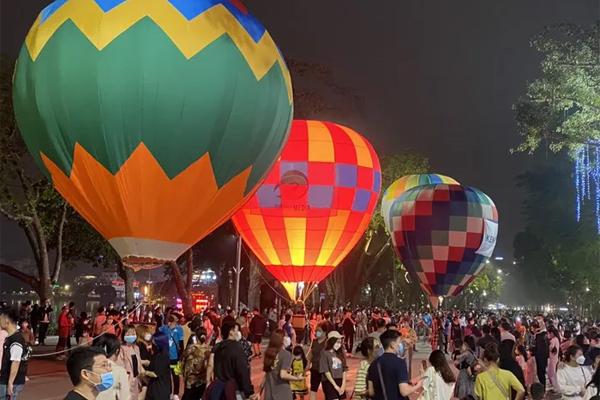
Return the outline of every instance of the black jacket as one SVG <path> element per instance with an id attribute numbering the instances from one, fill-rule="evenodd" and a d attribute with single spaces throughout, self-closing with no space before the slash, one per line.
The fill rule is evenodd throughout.
<path id="1" fill-rule="evenodd" d="M 251 333 L 255 335 L 263 335 L 266 329 L 266 321 L 264 317 L 260 314 L 257 314 L 251 319 L 249 327 L 250 333 Z"/>
<path id="2" fill-rule="evenodd" d="M 217 344 L 214 348 L 214 374 L 216 378 L 223 382 L 227 382 L 231 380 L 235 381 L 237 386 L 237 390 L 243 391 L 247 398 L 254 393 L 253 386 L 250 379 L 250 367 L 248 361 L 241 344 L 236 341 L 227 339 Z"/>
<path id="3" fill-rule="evenodd" d="M 547 337 L 547 331 L 543 331 L 536 334 L 535 339 L 535 357 L 538 364 L 542 363 L 545 365 L 547 364 L 547 360 L 549 356 L 549 343 Z"/>

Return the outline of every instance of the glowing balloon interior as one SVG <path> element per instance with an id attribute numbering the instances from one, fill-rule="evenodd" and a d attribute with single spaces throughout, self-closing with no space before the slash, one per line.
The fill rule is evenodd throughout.
<path id="1" fill-rule="evenodd" d="M 381 174 L 378 157 L 368 141 L 350 128 L 327 122 L 294 120 L 289 139 L 280 157 L 263 183 L 252 197 L 233 217 L 233 222 L 244 240 L 270 273 L 283 284 L 293 300 L 298 296 L 297 284 L 302 282 L 310 288 L 330 274 L 356 244 L 368 226 L 380 192 Z"/>

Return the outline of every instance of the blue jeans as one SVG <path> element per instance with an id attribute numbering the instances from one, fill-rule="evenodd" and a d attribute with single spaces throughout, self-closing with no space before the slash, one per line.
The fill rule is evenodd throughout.
<path id="1" fill-rule="evenodd" d="M 21 384 L 17 385 L 13 385 L 13 394 L 10 398 L 10 400 L 18 400 L 19 398 L 19 393 L 22 392 L 23 388 L 24 388 L 24 384 Z M 0 384 L 0 400 L 8 400 L 9 398 L 7 395 L 7 384 Z"/>

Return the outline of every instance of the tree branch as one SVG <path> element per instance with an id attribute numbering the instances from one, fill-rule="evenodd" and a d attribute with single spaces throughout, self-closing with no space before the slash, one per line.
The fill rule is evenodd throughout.
<path id="1" fill-rule="evenodd" d="M 4 273 L 17 279 L 33 288 L 34 290 L 38 290 L 39 286 L 39 280 L 34 277 L 23 272 L 14 267 L 4 264 L 0 263 L 0 273 Z"/>
<path id="2" fill-rule="evenodd" d="M 191 248 L 188 250 L 186 266 L 187 268 L 187 273 L 186 290 L 188 294 L 188 296 L 191 292 L 192 288 L 193 266 L 193 253 Z"/>
<path id="3" fill-rule="evenodd" d="M 365 271 L 365 276 L 369 277 L 375 267 L 378 263 L 379 260 L 383 254 L 391 245 L 391 238 L 389 238 L 376 254 L 372 261 L 370 262 Z"/>
<path id="4" fill-rule="evenodd" d="M 36 264 L 39 269 L 41 261 L 41 257 L 38 239 L 33 231 L 30 224 L 26 224 L 22 226 L 33 253 Z"/>
<path id="5" fill-rule="evenodd" d="M 66 219 L 67 211 L 67 203 L 63 201 L 63 208 L 62 206 L 61 216 L 58 227 L 57 234 L 57 238 L 56 257 L 55 262 L 54 269 L 51 282 L 55 284 L 58 280 L 61 267 L 62 263 L 63 247 L 63 235 L 64 227 Z"/>

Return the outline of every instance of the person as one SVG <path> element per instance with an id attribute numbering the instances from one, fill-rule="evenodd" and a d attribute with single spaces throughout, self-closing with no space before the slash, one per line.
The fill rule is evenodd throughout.
<path id="1" fill-rule="evenodd" d="M 137 400 L 139 397 L 139 389 L 141 382 L 140 378 L 144 374 L 145 370 L 142 361 L 139 347 L 136 343 L 138 339 L 135 326 L 129 325 L 124 330 L 122 339 L 123 343 L 120 350 L 117 362 L 126 370 L 129 379 L 130 395 L 132 400 Z"/>
<path id="2" fill-rule="evenodd" d="M 500 355 L 498 364 L 499 368 L 512 372 L 514 376 L 518 379 L 521 384 L 525 387 L 526 384 L 525 379 L 524 372 L 516 360 L 515 355 L 515 342 L 509 339 L 505 339 L 507 340 L 502 341 L 499 347 L 499 355 Z M 515 393 L 513 391 L 511 398 L 514 398 Z"/>
<path id="3" fill-rule="evenodd" d="M 600 335 L 597 330 L 593 330 L 588 333 L 588 338 L 590 343 L 588 349 L 584 353 L 586 360 L 584 365 L 589 366 L 593 365 L 594 361 L 600 356 Z"/>
<path id="4" fill-rule="evenodd" d="M 543 400 L 545 397 L 545 387 L 538 382 L 531 384 L 529 391 L 530 393 L 530 398 L 533 400 Z"/>
<path id="5" fill-rule="evenodd" d="M 265 373 L 263 386 L 264 392 L 264 400 L 292 399 L 293 396 L 290 383 L 304 379 L 302 376 L 295 376 L 291 373 L 292 361 L 292 355 L 286 348 L 284 332 L 278 329 L 271 334 L 269 344 L 266 350 L 263 365 L 263 370 Z"/>
<path id="6" fill-rule="evenodd" d="M 560 344 L 560 336 L 558 331 L 553 325 L 547 329 L 547 333 L 549 342 L 549 355 L 547 369 L 547 376 L 552 390 L 558 393 L 557 378 L 557 368 L 559 360 Z"/>
<path id="7" fill-rule="evenodd" d="M 455 316 L 452 320 L 452 322 L 450 330 L 450 343 L 454 346 L 452 346 L 450 351 L 453 352 L 458 349 L 455 346 L 459 339 L 461 344 L 464 340 L 464 333 L 459 320 L 458 316 Z"/>
<path id="8" fill-rule="evenodd" d="M 356 376 L 354 395 L 358 400 L 365 400 L 368 398 L 367 375 L 368 369 L 370 365 L 376 357 L 380 346 L 379 340 L 372 337 L 366 337 L 358 346 L 357 350 L 363 355 L 364 359 L 360 362 Z"/>
<path id="9" fill-rule="evenodd" d="M 592 390 L 592 392 L 595 392 L 594 397 L 600 397 L 600 361 L 597 357 L 596 362 L 595 371 L 590 381 L 587 385 L 587 388 Z M 595 399 L 598 400 L 600 399 Z"/>
<path id="10" fill-rule="evenodd" d="M 531 387 L 531 385 L 535 383 L 539 383 L 537 375 L 537 367 L 535 355 L 535 347 L 530 347 L 527 351 L 528 356 L 527 361 L 527 367 L 525 373 L 525 379 L 527 387 Z"/>
<path id="11" fill-rule="evenodd" d="M 207 388 L 207 391 L 216 389 L 229 385 L 233 385 L 237 394 L 242 398 L 257 399 L 250 377 L 250 367 L 247 358 L 239 341 L 241 340 L 241 333 L 238 327 L 234 321 L 230 320 L 221 324 L 221 336 L 223 340 L 216 344 L 210 357 L 207 372 L 207 382 L 216 382 L 213 388 Z"/>
<path id="12" fill-rule="evenodd" d="M 483 400 L 488 400 L 511 399 L 511 389 L 516 392 L 515 400 L 523 400 L 525 395 L 525 389 L 519 380 L 509 371 L 503 370 L 498 367 L 498 362 L 499 356 L 498 347 L 495 343 L 491 343 L 486 346 L 483 355 L 483 359 L 487 367 L 485 371 L 479 373 L 476 378 L 474 392 L 478 399 Z"/>
<path id="13" fill-rule="evenodd" d="M 173 381 L 173 400 L 179 400 L 180 373 L 179 368 L 179 359 L 183 349 L 184 333 L 179 323 L 178 317 L 174 314 L 168 316 L 168 325 L 164 325 L 158 329 L 159 331 L 166 335 L 169 341 L 169 356 L 171 372 L 171 376 Z"/>
<path id="14" fill-rule="evenodd" d="M 31 329 L 33 333 L 34 337 L 34 345 L 38 344 L 37 338 L 41 313 L 40 314 L 41 306 L 36 303 L 32 305 L 32 309 L 30 315 Z"/>
<path id="15" fill-rule="evenodd" d="M 223 324 L 227 323 L 231 323 L 231 322 L 235 323 L 234 310 L 229 307 L 226 310 L 226 316 L 224 317 L 223 318 L 221 322 Z"/>
<path id="16" fill-rule="evenodd" d="M 483 336 L 479 339 L 477 343 L 479 351 L 479 354 L 481 354 L 485 348 L 489 343 L 494 343 L 499 344 L 496 340 L 491 334 L 491 327 L 488 325 L 484 325 L 483 324 L 482 329 Z"/>
<path id="17" fill-rule="evenodd" d="M 342 347 L 343 336 L 335 330 L 328 333 L 325 347 L 321 354 L 319 365 L 319 371 L 322 377 L 323 391 L 325 395 L 325 400 L 345 399 L 346 381 L 346 372 L 344 368 L 344 363 L 337 353 Z"/>
<path id="18" fill-rule="evenodd" d="M 64 400 L 93 400 L 97 399 L 98 394 L 109 389 L 113 385 L 114 379 L 111 369 L 111 365 L 103 350 L 97 347 L 89 346 L 76 349 L 70 353 L 66 363 L 66 368 L 71 382 L 74 386 L 72 390 L 68 392 Z"/>
<path id="19" fill-rule="evenodd" d="M 585 362 L 585 357 L 582 350 L 579 346 L 573 345 L 567 349 L 565 356 L 565 361 L 557 371 L 557 391 L 561 394 L 563 399 L 576 400 L 581 400 L 588 399 L 593 396 L 593 392 L 587 384 L 592 380 L 592 374 L 590 368 L 583 365 Z"/>
<path id="20" fill-rule="evenodd" d="M 261 350 L 261 346 L 262 339 L 266 329 L 266 320 L 260 312 L 258 308 L 254 308 L 253 312 L 253 316 L 250 321 L 249 326 L 250 337 L 249 338 L 252 344 L 253 352 L 253 357 L 258 357 L 262 356 Z"/>
<path id="21" fill-rule="evenodd" d="M 50 301 L 46 300 L 44 304 L 40 309 L 39 328 L 38 337 L 38 341 L 39 345 L 45 345 L 45 341 L 50 321 L 51 316 L 50 315 L 53 311 Z"/>
<path id="22" fill-rule="evenodd" d="M 113 382 L 109 389 L 103 391 L 97 395 L 97 400 L 130 400 L 131 398 L 129 379 L 126 370 L 116 362 L 120 354 L 121 346 L 119 339 L 115 335 L 109 334 L 105 334 L 95 339 L 92 346 L 102 349 L 107 357 L 113 379 Z"/>
<path id="23" fill-rule="evenodd" d="M 90 319 L 85 311 L 81 313 L 75 324 L 75 338 L 78 345 L 86 342 L 90 332 Z M 86 338 L 83 341 L 82 339 L 87 332 Z"/>
<path id="24" fill-rule="evenodd" d="M 532 328 L 534 332 L 535 336 L 535 347 L 536 351 L 535 355 L 537 370 L 537 374 L 538 380 L 542 385 L 546 386 L 546 374 L 548 362 L 549 354 L 549 347 L 546 329 L 543 321 L 536 320 L 532 322 Z"/>
<path id="25" fill-rule="evenodd" d="M 20 305 L 18 318 L 20 319 L 18 320 L 25 320 L 29 321 L 30 320 L 30 316 L 32 309 L 32 304 L 31 300 L 27 300 Z"/>
<path id="26" fill-rule="evenodd" d="M 317 325 L 315 332 L 315 340 L 313 340 L 307 357 L 310 364 L 310 400 L 317 400 L 317 393 L 322 380 L 319 368 L 320 368 L 320 360 L 321 354 L 325 346 L 327 338 L 327 322 L 322 322 Z"/>
<path id="27" fill-rule="evenodd" d="M 353 320 L 351 311 L 347 310 L 345 313 L 344 318 L 342 322 L 342 327 L 344 338 L 344 342 L 346 350 L 349 354 L 353 352 L 354 344 L 354 339 L 356 322 Z"/>
<path id="28" fill-rule="evenodd" d="M 506 340 L 510 340 L 516 343 L 516 339 L 514 335 L 511 332 L 511 328 L 510 324 L 506 321 L 504 321 L 499 325 L 500 335 L 500 341 L 502 342 Z"/>
<path id="29" fill-rule="evenodd" d="M 295 376 L 303 378 L 290 382 L 291 389 L 295 400 L 299 399 L 303 400 L 308 393 L 308 390 L 306 382 L 306 373 L 308 366 L 308 361 L 305 354 L 303 347 L 301 345 L 297 345 L 293 348 L 292 355 L 293 355 L 291 373 Z"/>
<path id="30" fill-rule="evenodd" d="M 429 363 L 431 366 L 424 371 L 423 388 L 423 394 L 422 399 L 425 400 L 449 399 L 452 397 L 455 390 L 455 385 L 456 379 L 448 363 L 444 354 L 441 350 L 434 350 L 429 357 Z"/>
<path id="31" fill-rule="evenodd" d="M 22 321 L 21 319 L 18 325 L 21 332 L 24 338 L 26 345 L 30 347 L 34 346 L 35 342 L 35 335 L 34 335 L 29 323 L 29 320 L 23 319 Z"/>
<path id="32" fill-rule="evenodd" d="M 375 400 L 406 400 L 408 396 L 422 388 L 424 380 L 420 379 L 414 386 L 409 383 L 408 369 L 405 360 L 397 356 L 404 352 L 402 339 L 399 332 L 395 330 L 387 330 L 380 335 L 379 339 L 384 350 L 384 353 L 373 361 L 369 367 L 367 374 L 368 390 L 368 394 Z"/>
<path id="33" fill-rule="evenodd" d="M 375 325 L 376 329 L 368 335 L 371 337 L 378 339 L 382 333 L 386 331 L 386 323 L 384 319 L 383 318 L 379 318 L 375 321 Z"/>
<path id="34" fill-rule="evenodd" d="M 527 365 L 528 361 L 528 355 L 524 345 L 517 345 L 515 348 L 515 359 L 519 366 L 520 366 L 525 378 L 525 387 L 528 388 L 530 384 L 529 385 L 527 381 L 528 371 Z"/>
<path id="35" fill-rule="evenodd" d="M 183 352 L 182 361 L 182 370 L 185 388 L 182 400 L 194 400 L 202 398 L 206 387 L 206 372 L 211 350 L 208 340 L 208 336 L 206 330 L 202 325 L 199 324 L 194 326 L 195 330 L 190 342 Z"/>
<path id="36" fill-rule="evenodd" d="M 58 352 L 56 359 L 61 360 L 65 360 L 66 356 L 63 352 L 67 346 L 67 343 L 70 338 L 71 330 L 71 320 L 69 314 L 69 310 L 67 306 L 63 306 L 59 315 L 57 323 L 58 327 L 58 340 L 55 351 Z"/>
<path id="37" fill-rule="evenodd" d="M 469 336 L 464 339 L 470 339 L 463 342 L 458 341 L 458 345 L 460 352 L 453 363 L 459 371 L 457 381 L 455 387 L 455 391 L 454 396 L 460 398 L 464 398 L 468 396 L 472 396 L 474 392 L 474 384 L 475 380 L 473 368 L 477 360 L 475 353 L 475 344 L 472 336 Z"/>
<path id="38" fill-rule="evenodd" d="M 98 309 L 96 317 L 94 319 L 93 324 L 92 337 L 96 337 L 98 335 L 103 332 L 103 327 L 105 324 L 107 318 L 104 306 L 100 306 Z"/>
<path id="39" fill-rule="evenodd" d="M 12 309 L 4 309 L 0 311 L 0 329 L 4 330 L 8 333 L 3 345 L 2 359 L 0 366 L 0 400 L 10 399 L 11 400 L 17 400 L 24 387 L 29 355 L 29 348 L 26 343 L 21 331 L 17 328 L 18 313 Z"/>
<path id="40" fill-rule="evenodd" d="M 147 388 L 145 400 L 165 400 L 170 398 L 172 390 L 171 373 L 169 351 L 170 347 L 169 342 L 169 337 L 164 333 L 159 331 L 152 336 L 153 353 L 149 364 L 146 370 L 151 372 L 146 374 L 150 377 Z"/>

